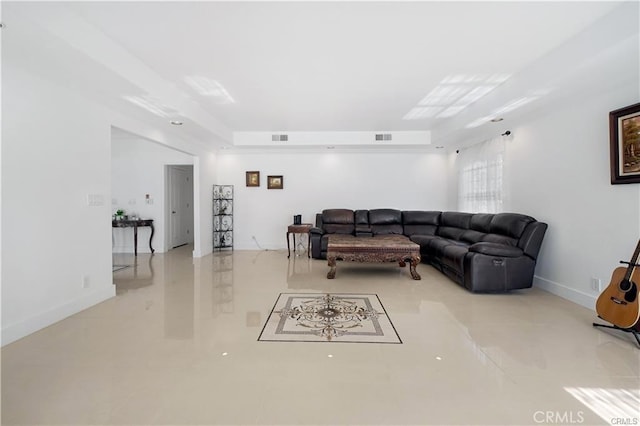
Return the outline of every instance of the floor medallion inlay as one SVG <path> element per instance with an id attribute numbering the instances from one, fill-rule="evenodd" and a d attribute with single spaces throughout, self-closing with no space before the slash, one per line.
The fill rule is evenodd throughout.
<path id="1" fill-rule="evenodd" d="M 303 341 L 381 343 L 402 343 L 381 302 L 376 294 L 303 294 L 281 293 L 278 298 L 258 340 L 263 341 Z"/>

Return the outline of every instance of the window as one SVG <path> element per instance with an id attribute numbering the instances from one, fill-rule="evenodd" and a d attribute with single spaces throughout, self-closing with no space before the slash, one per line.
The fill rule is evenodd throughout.
<path id="1" fill-rule="evenodd" d="M 482 213 L 496 213 L 503 210 L 503 179 L 504 141 L 500 137 L 460 151 L 456 161 L 458 173 L 458 210 L 463 212 Z"/>

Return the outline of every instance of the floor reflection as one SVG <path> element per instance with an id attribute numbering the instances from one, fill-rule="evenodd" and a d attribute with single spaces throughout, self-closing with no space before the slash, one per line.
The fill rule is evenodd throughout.
<path id="1" fill-rule="evenodd" d="M 190 246 L 152 255 L 114 255 L 114 263 L 131 265 L 112 274 L 118 295 L 2 348 L 2 424 L 122 424 L 139 425 L 162 424 L 273 424 L 365 425 L 378 424 L 532 425 L 551 412 L 555 421 L 580 412 L 582 424 L 606 424 L 594 402 L 601 401 L 610 407 L 616 399 L 625 403 L 617 407 L 615 416 L 634 416 L 623 407 L 637 405 L 640 362 L 637 346 L 631 337 L 593 329 L 594 312 L 536 288 L 504 295 L 472 294 L 426 264 L 417 265 L 422 281 L 412 280 L 405 269 L 392 264 L 376 265 L 352 263 L 343 266 L 334 280 L 327 279 L 327 261 L 287 255 L 286 250 L 216 252 L 194 260 Z M 346 344 L 262 342 L 257 339 L 280 293 L 377 294 L 404 344 Z"/>
<path id="2" fill-rule="evenodd" d="M 128 291 L 152 285 L 154 281 L 154 263 L 158 262 L 157 258 L 154 262 L 154 254 L 139 254 L 136 256 L 132 253 L 114 253 L 112 263 L 114 266 L 113 279 L 116 286 L 116 294 L 122 294 Z"/>

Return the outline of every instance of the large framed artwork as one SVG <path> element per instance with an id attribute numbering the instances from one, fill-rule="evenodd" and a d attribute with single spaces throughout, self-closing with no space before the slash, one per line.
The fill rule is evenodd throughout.
<path id="1" fill-rule="evenodd" d="M 610 140 L 611 184 L 617 184 L 640 183 L 640 102 L 633 105 L 613 111 L 609 112 Z"/>

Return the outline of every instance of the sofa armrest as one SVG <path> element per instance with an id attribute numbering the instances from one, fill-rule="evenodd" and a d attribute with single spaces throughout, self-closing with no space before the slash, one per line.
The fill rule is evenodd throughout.
<path id="1" fill-rule="evenodd" d="M 469 252 L 473 252 L 491 256 L 507 257 L 512 258 L 520 257 L 524 254 L 523 250 L 517 247 L 502 244 L 487 242 L 480 242 L 474 244 L 469 247 Z"/>
<path id="2" fill-rule="evenodd" d="M 313 227 L 308 231 L 312 234 L 315 234 L 322 235 L 323 233 L 322 229 L 317 227 Z"/>

